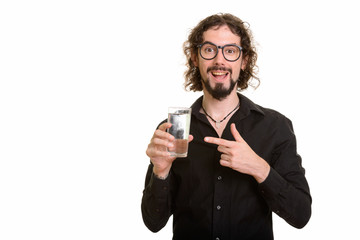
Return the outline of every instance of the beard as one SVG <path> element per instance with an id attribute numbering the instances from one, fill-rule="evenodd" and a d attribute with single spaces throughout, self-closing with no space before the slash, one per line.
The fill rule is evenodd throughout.
<path id="1" fill-rule="evenodd" d="M 205 88 L 209 93 L 212 97 L 220 101 L 230 95 L 234 88 L 235 88 L 237 81 L 235 81 L 230 77 L 230 84 L 228 88 L 225 88 L 223 83 L 216 83 L 213 89 L 212 87 L 211 87 L 209 82 L 209 78 L 206 79 L 206 81 L 202 79 L 203 84 Z M 207 70 L 209 72 L 213 70 L 219 69 L 220 70 L 224 70 L 224 69 L 213 67 L 212 67 Z M 230 75 L 231 77 L 232 72 L 232 70 L 230 69 L 226 69 L 229 73 Z"/>

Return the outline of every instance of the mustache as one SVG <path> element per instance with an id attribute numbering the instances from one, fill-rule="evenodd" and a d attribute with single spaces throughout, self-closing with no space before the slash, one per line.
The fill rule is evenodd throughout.
<path id="1" fill-rule="evenodd" d="M 212 66 L 207 68 L 207 73 L 209 73 L 211 71 L 218 70 L 223 71 L 227 71 L 231 74 L 232 74 L 232 70 L 233 69 L 224 67 L 216 66 Z"/>

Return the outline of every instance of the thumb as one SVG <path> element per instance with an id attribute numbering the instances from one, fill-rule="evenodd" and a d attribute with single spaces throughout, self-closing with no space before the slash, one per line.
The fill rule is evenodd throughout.
<path id="1" fill-rule="evenodd" d="M 233 122 L 231 125 L 231 132 L 236 142 L 242 142 L 244 141 L 240 134 L 236 128 L 235 124 Z"/>

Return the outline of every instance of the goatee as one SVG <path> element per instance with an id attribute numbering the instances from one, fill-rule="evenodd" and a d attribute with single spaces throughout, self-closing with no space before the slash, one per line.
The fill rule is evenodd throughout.
<path id="1" fill-rule="evenodd" d="M 229 88 L 226 89 L 223 85 L 223 83 L 216 83 L 214 88 L 211 87 L 209 83 L 209 80 L 206 81 L 202 80 L 203 84 L 204 84 L 205 88 L 209 93 L 212 97 L 220 101 L 230 95 L 236 85 L 236 81 L 233 81 L 231 78 L 230 80 L 230 84 Z"/>

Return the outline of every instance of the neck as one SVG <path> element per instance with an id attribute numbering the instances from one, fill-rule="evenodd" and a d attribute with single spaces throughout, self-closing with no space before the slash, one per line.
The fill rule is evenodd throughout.
<path id="1" fill-rule="evenodd" d="M 215 120 L 221 120 L 239 104 L 239 99 L 237 93 L 237 91 L 233 91 L 230 95 L 223 99 L 219 100 L 214 98 L 206 91 L 204 91 L 204 95 L 202 104 L 208 114 L 212 116 Z"/>

